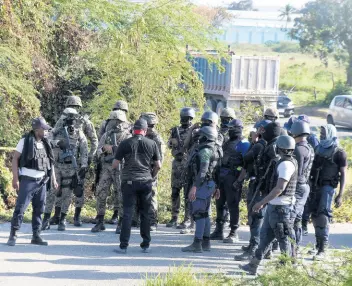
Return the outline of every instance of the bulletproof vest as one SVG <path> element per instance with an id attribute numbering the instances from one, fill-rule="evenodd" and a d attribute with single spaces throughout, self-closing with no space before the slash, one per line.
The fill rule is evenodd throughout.
<path id="1" fill-rule="evenodd" d="M 263 152 L 260 152 L 257 157 L 258 158 L 254 158 L 253 162 L 253 167 L 255 176 L 259 176 L 260 174 L 260 166 L 263 154 Z M 263 139 L 258 139 L 260 140 L 256 143 L 254 144 L 258 144 L 262 145 L 261 151 L 262 150 L 264 150 L 267 144 L 265 140 Z"/>
<path id="2" fill-rule="evenodd" d="M 256 161 L 256 165 L 258 166 L 258 174 L 260 177 L 263 176 L 270 164 L 271 160 L 277 158 L 276 149 L 276 138 L 271 141 L 267 143 L 265 147 L 259 155 Z M 258 143 L 260 142 L 260 144 L 264 144 L 265 143 L 259 141 Z"/>
<path id="3" fill-rule="evenodd" d="M 231 169 L 232 171 L 235 167 L 242 166 L 243 166 L 243 158 L 241 152 L 237 151 L 237 146 L 241 141 L 241 139 L 231 141 L 229 140 L 223 145 L 223 149 L 224 155 L 222 159 L 222 167 Z"/>
<path id="4" fill-rule="evenodd" d="M 73 134 L 69 134 L 69 142 L 70 146 L 73 150 L 73 154 L 75 157 L 77 161 L 78 159 L 79 152 L 80 132 L 81 130 L 75 128 L 75 130 Z M 61 163 L 67 163 L 72 162 L 72 155 L 69 154 L 70 150 L 61 150 L 60 148 L 59 155 L 59 160 L 57 160 Z M 66 138 L 64 134 L 63 128 L 62 128 L 55 138 L 55 140 L 65 140 L 66 142 Z"/>
<path id="5" fill-rule="evenodd" d="M 172 149 L 172 156 L 176 158 L 177 157 L 181 157 L 181 159 L 182 159 L 185 153 L 184 149 L 182 147 L 184 146 L 184 142 L 186 138 L 191 126 L 184 128 L 181 126 L 180 126 L 172 129 L 171 136 L 171 138 L 176 139 L 177 139 L 177 129 L 180 137 L 180 142 L 179 142 L 181 146 L 173 146 Z"/>
<path id="6" fill-rule="evenodd" d="M 280 195 L 281 196 L 286 196 L 293 197 L 295 194 L 297 185 L 298 169 L 298 165 L 296 159 L 292 156 L 282 156 L 282 157 L 278 162 L 276 165 L 275 171 L 272 175 L 271 180 L 271 184 L 270 191 L 277 185 L 278 179 L 278 167 L 282 162 L 289 161 L 293 163 L 295 167 L 295 171 L 292 175 L 285 189 Z"/>
<path id="7" fill-rule="evenodd" d="M 104 161 L 108 163 L 112 163 L 114 159 L 116 150 L 119 145 L 123 140 L 128 138 L 129 134 L 130 134 L 128 130 L 124 129 L 121 130 L 120 126 L 118 127 L 117 127 L 108 131 L 107 130 L 105 143 L 108 145 L 112 145 L 113 147 L 113 154 L 106 154 L 104 158 Z"/>
<path id="8" fill-rule="evenodd" d="M 297 178 L 298 183 L 303 184 L 307 184 L 309 180 L 310 176 L 310 174 L 314 159 L 315 155 L 313 147 L 305 141 L 300 141 L 302 142 L 297 143 L 296 146 L 302 146 L 307 149 L 308 153 L 307 157 L 304 158 L 304 160 L 301 174 L 298 174 L 298 180 Z"/>
<path id="9" fill-rule="evenodd" d="M 211 157 L 207 173 L 206 175 L 207 179 L 214 179 L 215 177 L 215 171 L 219 161 L 221 160 L 222 155 L 222 151 L 216 143 L 205 143 L 198 146 L 200 147 L 195 150 L 195 153 L 192 159 L 192 163 L 193 171 L 194 175 L 198 173 L 200 168 L 200 160 L 198 155 L 200 150 L 207 148 L 210 148 L 212 151 L 212 157 Z"/>
<path id="10" fill-rule="evenodd" d="M 320 169 L 319 175 L 318 178 L 318 185 L 321 186 L 325 184 L 329 184 L 334 187 L 337 187 L 339 180 L 340 175 L 339 174 L 339 167 L 333 160 L 335 153 L 342 150 L 337 146 L 333 146 L 327 149 L 323 148 L 319 145 L 316 150 L 316 159 L 315 157 L 316 162 L 315 163 L 318 169 Z"/>
<path id="11" fill-rule="evenodd" d="M 216 143 L 217 145 L 222 146 L 223 146 L 223 145 L 225 142 L 225 138 L 224 136 L 220 131 L 219 127 L 217 125 L 218 137 Z"/>
<path id="12" fill-rule="evenodd" d="M 222 134 L 223 138 L 223 143 L 227 142 L 229 140 L 228 129 L 229 128 L 220 128 L 220 133 Z"/>

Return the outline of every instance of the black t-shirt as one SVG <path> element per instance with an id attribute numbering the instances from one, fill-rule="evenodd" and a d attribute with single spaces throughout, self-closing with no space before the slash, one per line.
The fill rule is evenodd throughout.
<path id="1" fill-rule="evenodd" d="M 336 165 L 340 168 L 348 166 L 347 165 L 347 155 L 345 151 L 343 150 L 338 150 L 334 155 L 333 160 Z"/>
<path id="2" fill-rule="evenodd" d="M 300 178 L 304 172 L 304 168 L 307 167 L 307 162 L 309 159 L 309 150 L 307 146 L 304 146 L 303 142 L 302 145 L 296 145 L 295 152 L 294 150 L 295 157 L 297 161 L 298 165 L 298 175 Z M 308 144 L 307 142 L 306 144 Z"/>
<path id="3" fill-rule="evenodd" d="M 152 180 L 151 168 L 151 164 L 153 161 L 157 161 L 161 159 L 158 149 L 157 145 L 154 141 L 147 138 L 141 135 L 136 135 L 132 137 L 121 142 L 117 150 L 115 155 L 115 159 L 121 161 L 124 159 L 124 165 L 122 170 L 121 181 L 148 181 Z"/>

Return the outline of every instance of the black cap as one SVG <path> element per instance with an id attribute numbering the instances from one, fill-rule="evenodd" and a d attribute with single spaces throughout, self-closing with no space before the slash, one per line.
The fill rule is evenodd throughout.
<path id="1" fill-rule="evenodd" d="M 52 128 L 47 124 L 47 123 L 43 117 L 37 117 L 39 118 L 34 118 L 32 121 L 32 128 L 33 130 L 43 128 L 41 129 L 48 130 Z"/>
<path id="2" fill-rule="evenodd" d="M 146 120 L 143 119 L 139 119 L 135 121 L 134 126 L 134 130 L 146 130 L 148 129 L 148 125 Z"/>

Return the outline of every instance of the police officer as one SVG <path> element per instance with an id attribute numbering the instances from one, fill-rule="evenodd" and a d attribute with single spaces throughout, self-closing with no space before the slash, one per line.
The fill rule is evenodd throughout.
<path id="1" fill-rule="evenodd" d="M 318 146 L 319 142 L 319 140 L 315 134 L 311 133 L 310 134 L 307 138 L 307 141 L 313 148 L 314 149 Z M 304 114 L 297 116 L 297 120 L 300 121 L 306 122 L 309 126 L 310 123 L 310 120 L 308 116 Z"/>
<path id="2" fill-rule="evenodd" d="M 267 108 L 264 113 L 264 119 L 267 120 L 271 120 L 269 121 L 274 122 L 279 118 L 279 114 L 277 109 L 273 108 Z"/>
<path id="3" fill-rule="evenodd" d="M 87 115 L 79 115 L 77 120 L 75 120 L 76 128 L 80 129 L 89 141 L 90 143 L 90 150 L 88 156 L 88 166 L 92 161 L 96 152 L 98 144 L 98 140 L 95 129 L 92 123 Z M 69 96 L 67 99 L 65 104 L 66 108 L 74 109 L 78 113 L 82 107 L 82 103 L 80 97 L 76 96 Z M 82 223 L 81 222 L 80 213 L 83 206 L 83 199 L 75 197 L 75 201 L 76 207 L 74 217 L 74 225 L 79 227 Z M 57 122 L 52 132 L 55 136 L 61 129 L 64 125 L 64 121 L 66 117 L 65 110 L 62 115 Z M 50 222 L 53 225 L 59 224 L 58 223 L 61 211 L 60 207 L 55 206 L 55 212 L 53 217 Z"/>
<path id="4" fill-rule="evenodd" d="M 171 134 L 170 138 L 168 142 L 168 147 L 171 149 L 173 158 L 172 167 L 171 183 L 172 191 L 171 197 L 172 201 L 172 217 L 170 221 L 166 224 L 166 227 L 173 227 L 177 226 L 177 222 L 179 213 L 180 205 L 180 194 L 182 187 L 183 189 L 185 205 L 185 215 L 186 219 L 189 216 L 188 201 L 187 197 L 188 191 L 185 185 L 186 184 L 187 156 L 187 150 L 184 145 L 184 142 L 187 135 L 192 126 L 192 121 L 195 116 L 195 110 L 192 108 L 186 107 L 181 109 L 180 114 L 180 121 L 181 125 L 171 129 Z"/>
<path id="5" fill-rule="evenodd" d="M 196 225 L 194 240 L 190 246 L 182 248 L 182 252 L 195 252 L 210 251 L 210 230 L 211 224 L 210 220 L 211 210 L 211 198 L 216 189 L 215 174 L 217 165 L 222 155 L 221 149 L 217 146 L 216 141 L 218 136 L 215 128 L 207 126 L 208 127 L 202 127 L 199 131 L 199 147 L 197 153 L 194 153 L 192 160 L 192 164 L 194 171 L 193 185 L 189 193 L 189 199 L 191 202 L 191 212 Z M 216 193 L 216 198 L 219 198 L 219 189 Z"/>
<path id="6" fill-rule="evenodd" d="M 339 184 L 339 192 L 335 199 L 335 206 L 340 207 L 342 203 L 342 198 L 346 182 L 347 156 L 346 152 L 338 145 L 336 128 L 333 125 L 329 124 L 321 127 L 320 142 L 315 151 L 315 158 L 313 164 L 311 175 L 312 181 L 312 188 L 310 198 L 310 210 L 312 213 L 312 219 L 315 230 L 316 242 L 316 248 L 318 252 L 314 258 L 318 260 L 325 258 L 325 251 L 328 243 L 329 235 L 329 224 L 332 217 L 332 204 L 335 193 L 335 190 Z"/>
<path id="7" fill-rule="evenodd" d="M 115 193 L 114 198 L 117 201 L 113 203 L 115 207 L 114 212 L 120 216 L 120 222 L 122 221 L 123 214 L 122 211 L 122 199 L 120 177 L 120 170 L 116 169 L 112 169 L 112 163 L 114 158 L 114 154 L 116 151 L 119 144 L 124 140 L 132 136 L 131 135 L 130 131 L 124 128 L 123 125 L 127 120 L 124 112 L 120 110 L 110 112 L 109 123 L 105 133 L 101 138 L 98 147 L 97 155 L 100 160 L 102 165 L 102 169 L 100 178 L 96 193 L 97 201 L 97 210 L 98 220 L 96 225 L 92 228 L 91 232 L 99 232 L 105 230 L 104 222 L 104 218 L 106 210 L 106 206 L 107 198 L 109 194 L 112 184 Z M 119 223 L 116 232 L 119 233 L 121 223 Z"/>
<path id="8" fill-rule="evenodd" d="M 139 202 L 139 210 L 141 223 L 140 230 L 143 241 L 140 246 L 143 252 L 149 252 L 149 248 L 151 239 L 150 234 L 150 217 L 149 212 L 151 207 L 152 187 L 152 183 L 156 178 L 161 166 L 161 158 L 159 153 L 159 149 L 155 141 L 145 137 L 148 127 L 147 122 L 143 119 L 138 119 L 134 125 L 134 136 L 121 142 L 116 152 L 113 164 L 113 168 L 118 168 L 122 161 L 124 160 L 121 176 L 122 185 L 121 185 L 123 197 L 123 218 L 120 237 L 120 247 L 114 251 L 119 253 L 126 254 L 131 232 L 132 219 L 137 199 Z M 153 169 L 149 168 L 153 165 Z"/>
<path id="9" fill-rule="evenodd" d="M 146 120 L 148 125 L 148 129 L 145 137 L 150 139 L 156 142 L 161 158 L 161 162 L 163 162 L 164 156 L 166 150 L 166 146 L 164 141 L 161 136 L 154 127 L 158 124 L 158 119 L 157 115 L 153 112 L 146 112 L 141 114 L 140 119 Z M 155 231 L 157 229 L 158 219 L 158 208 L 157 193 L 158 181 L 156 177 L 152 184 L 152 196 L 151 207 L 149 212 L 150 216 L 151 231 Z M 152 161 L 151 169 L 155 168 Z"/>
<path id="10" fill-rule="evenodd" d="M 72 193 L 75 193 L 75 209 L 74 226 L 80 226 L 79 216 L 84 203 L 83 182 L 88 166 L 88 147 L 87 140 L 81 129 L 77 128 L 76 120 L 79 120 L 79 115 L 75 109 L 71 108 L 65 108 L 64 113 L 65 117 L 61 117 L 63 121 L 63 126 L 51 134 L 51 142 L 54 147 L 55 163 L 55 173 L 59 189 L 56 191 L 51 189 L 47 197 L 42 230 L 50 229 L 49 219 L 54 205 L 61 210 L 59 218 L 58 227 L 58 231 L 65 231 L 66 227 L 66 218 L 71 202 Z M 76 160 L 79 171 L 75 168 L 74 163 Z M 66 133 L 66 129 L 68 134 L 68 139 Z"/>
<path id="11" fill-rule="evenodd" d="M 32 120 L 32 131 L 26 134 L 18 143 L 13 156 L 12 165 L 13 180 L 12 185 L 17 192 L 18 196 L 15 208 L 11 222 L 11 229 L 10 236 L 7 243 L 10 246 L 15 246 L 17 237 L 17 232 L 20 228 L 23 220 L 23 216 L 30 202 L 32 202 L 32 227 L 33 235 L 30 243 L 40 245 L 49 245 L 40 237 L 40 233 L 42 221 L 41 216 L 43 212 L 45 204 L 47 185 L 49 179 L 51 178 L 53 187 L 57 189 L 57 184 L 54 172 L 54 158 L 50 143 L 44 135 L 51 127 L 45 122 L 44 118 L 36 118 Z"/>
<path id="12" fill-rule="evenodd" d="M 271 122 L 268 120 L 263 120 L 255 124 L 256 129 L 255 136 L 252 137 L 251 147 L 244 157 L 244 168 L 245 172 L 240 174 L 238 181 L 243 180 L 246 176 L 249 180 L 249 183 L 247 197 L 248 222 L 250 229 L 250 238 L 248 246 L 243 246 L 242 249 L 245 253 L 235 256 L 235 260 L 239 261 L 252 259 L 259 244 L 260 238 L 260 230 L 263 223 L 266 207 L 262 208 L 260 211 L 255 213 L 251 210 L 254 204 L 260 201 L 264 198 L 262 190 L 257 189 L 259 181 L 259 155 L 262 154 L 267 143 L 262 136 L 265 130 L 263 129 Z"/>
<path id="13" fill-rule="evenodd" d="M 296 200 L 291 213 L 291 222 L 293 225 L 293 235 L 292 239 L 295 241 L 295 245 L 293 245 L 292 252 L 293 256 L 296 256 L 297 249 L 302 239 L 302 216 L 304 209 L 306 203 L 309 195 L 310 189 L 309 182 L 310 174 L 314 158 L 314 151 L 313 147 L 308 144 L 307 138 L 310 134 L 310 127 L 307 122 L 298 120 L 299 121 L 294 122 L 292 126 L 290 131 L 293 138 L 295 139 L 296 145 L 294 154 L 298 164 L 298 171 L 297 186 L 296 190 L 295 195 Z"/>
<path id="14" fill-rule="evenodd" d="M 291 206 L 293 202 L 296 188 L 298 167 L 297 166 L 297 162 L 293 155 L 295 147 L 295 142 L 293 138 L 289 136 L 280 136 L 276 142 L 276 149 L 281 158 L 276 164 L 274 173 L 270 181 L 270 193 L 253 206 L 253 211 L 256 212 L 260 211 L 265 205 L 268 205 L 266 211 L 262 228 L 260 234 L 260 244 L 253 257 L 248 264 L 239 267 L 254 276 L 257 272 L 258 267 L 265 253 L 275 238 L 279 241 L 281 252 L 284 254 L 290 254 L 289 231 L 290 233 L 291 227 L 289 221 L 290 220 Z"/>
<path id="15" fill-rule="evenodd" d="M 228 125 L 229 131 L 228 130 L 229 140 L 224 143 L 223 150 L 224 155 L 221 162 L 220 175 L 220 197 L 216 204 L 217 215 L 216 224 L 216 228 L 212 234 L 211 239 L 217 240 L 222 238 L 224 243 L 233 243 L 237 238 L 238 240 L 237 230 L 239 226 L 239 206 L 241 198 L 243 181 L 237 181 L 238 178 L 242 170 L 244 163 L 243 158 L 250 146 L 250 144 L 247 140 L 243 139 L 243 125 L 241 121 L 237 119 L 233 119 Z M 224 212 L 226 202 L 228 207 L 230 215 L 230 232 L 224 240 L 223 236 L 223 228 L 225 220 Z M 237 182 L 235 186 L 233 184 Z"/>
<path id="16" fill-rule="evenodd" d="M 235 111 L 231 108 L 225 108 L 221 110 L 220 117 L 221 123 L 219 132 L 224 136 L 224 140 L 225 142 L 229 139 L 228 136 L 228 123 L 232 120 L 236 118 L 236 116 Z"/>

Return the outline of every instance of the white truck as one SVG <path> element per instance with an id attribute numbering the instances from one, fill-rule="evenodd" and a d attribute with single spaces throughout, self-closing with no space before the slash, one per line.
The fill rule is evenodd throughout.
<path id="1" fill-rule="evenodd" d="M 269 107 L 276 107 L 279 90 L 280 58 L 269 56 L 242 56 L 232 55 L 230 61 L 221 61 L 225 71 L 221 73 L 215 64 L 209 64 L 207 59 L 198 54 L 193 54 L 192 64 L 194 68 L 198 73 L 204 85 L 204 94 L 206 98 L 207 105 L 215 112 L 220 113 L 224 107 L 230 107 L 239 110 L 242 103 L 249 101 L 253 104 L 263 106 L 263 109 Z"/>

